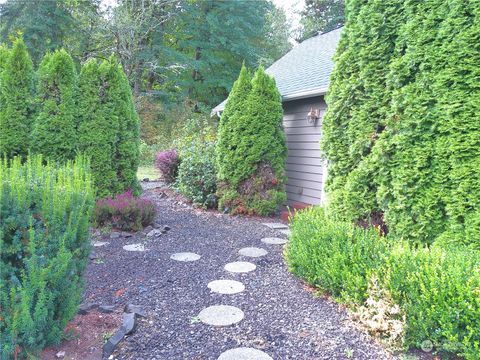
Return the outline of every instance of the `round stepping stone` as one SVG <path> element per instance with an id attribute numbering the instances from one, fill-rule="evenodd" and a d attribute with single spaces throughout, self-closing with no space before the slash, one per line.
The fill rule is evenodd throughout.
<path id="1" fill-rule="evenodd" d="M 235 324 L 239 322 L 244 318 L 244 314 L 242 310 L 236 307 L 225 305 L 214 305 L 204 309 L 199 313 L 198 317 L 203 323 L 214 326 L 227 326 Z"/>
<path id="2" fill-rule="evenodd" d="M 137 243 L 139 244 L 131 244 L 123 246 L 123 249 L 127 251 L 131 251 L 144 252 L 145 250 L 145 248 L 143 244 Z"/>
<path id="3" fill-rule="evenodd" d="M 237 273 L 244 273 L 252 271 L 256 269 L 256 265 L 252 263 L 248 262 L 239 261 L 235 262 L 229 263 L 224 266 L 224 269 L 230 272 Z"/>
<path id="4" fill-rule="evenodd" d="M 261 239 L 262 242 L 266 244 L 275 245 L 282 245 L 287 243 L 287 239 L 281 238 L 271 237 L 267 237 L 269 238 L 265 238 Z"/>
<path id="5" fill-rule="evenodd" d="M 200 259 L 202 257 L 199 255 L 194 253 L 188 252 L 184 252 L 180 253 L 176 253 L 171 255 L 170 258 L 173 260 L 185 262 L 196 261 Z"/>
<path id="6" fill-rule="evenodd" d="M 269 355 L 259 350 L 252 348 L 240 347 L 242 348 L 237 348 L 229 350 L 221 354 L 218 360 L 274 360 Z"/>
<path id="7" fill-rule="evenodd" d="M 95 247 L 100 247 L 105 246 L 109 244 L 109 242 L 94 242 L 91 244 Z"/>
<path id="8" fill-rule="evenodd" d="M 291 230 L 289 229 L 280 229 L 282 230 L 277 230 L 280 232 L 285 235 L 290 236 L 291 234 Z"/>
<path id="9" fill-rule="evenodd" d="M 251 257 L 260 257 L 265 255 L 268 253 L 265 249 L 254 247 L 245 247 L 247 248 L 242 248 L 239 252 L 239 254 L 244 256 Z"/>
<path id="10" fill-rule="evenodd" d="M 245 290 L 245 285 L 240 282 L 232 280 L 216 280 L 209 283 L 208 286 L 212 292 L 215 292 L 221 294 L 234 294 L 242 292 Z"/>

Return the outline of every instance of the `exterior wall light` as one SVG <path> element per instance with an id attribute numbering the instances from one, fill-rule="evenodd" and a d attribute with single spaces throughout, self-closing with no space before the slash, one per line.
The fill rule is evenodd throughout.
<path id="1" fill-rule="evenodd" d="M 306 119 L 309 124 L 315 124 L 315 123 L 320 117 L 320 110 L 311 108 L 307 115 Z"/>

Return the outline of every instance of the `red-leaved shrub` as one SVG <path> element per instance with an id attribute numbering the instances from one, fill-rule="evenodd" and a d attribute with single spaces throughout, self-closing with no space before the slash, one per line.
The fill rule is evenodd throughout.
<path id="1" fill-rule="evenodd" d="M 177 174 L 180 160 L 177 151 L 174 149 L 169 149 L 171 150 L 162 151 L 157 154 L 156 159 L 156 166 L 162 175 L 163 178 L 166 183 L 172 183 L 175 181 Z"/>
<path id="2" fill-rule="evenodd" d="M 126 231 L 138 231 L 152 223 L 155 216 L 155 208 L 153 203 L 149 200 L 133 196 L 131 190 L 111 198 L 110 197 L 97 200 L 94 212 L 95 225 L 98 227 L 105 226 L 110 226 L 114 228 Z"/>

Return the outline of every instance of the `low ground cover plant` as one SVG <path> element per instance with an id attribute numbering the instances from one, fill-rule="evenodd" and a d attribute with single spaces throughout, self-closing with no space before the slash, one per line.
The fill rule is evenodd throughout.
<path id="1" fill-rule="evenodd" d="M 42 156 L 28 157 L 23 165 L 19 156 L 10 161 L 3 160 L 0 165 L 0 359 L 6 359 L 35 357 L 37 352 L 47 345 L 59 343 L 62 338 L 64 328 L 69 320 L 76 314 L 83 290 L 82 275 L 88 260 L 90 248 L 89 223 L 94 201 L 94 193 L 87 162 L 80 158 L 63 166 L 48 163 L 45 165 Z"/>
<path id="2" fill-rule="evenodd" d="M 157 168 L 160 172 L 164 181 L 168 184 L 173 183 L 176 179 L 180 162 L 180 159 L 176 150 L 174 149 L 170 149 L 157 153 L 156 158 L 155 164 Z"/>
<path id="3" fill-rule="evenodd" d="M 153 202 L 147 199 L 133 196 L 132 191 L 128 191 L 113 197 L 102 198 L 97 200 L 94 211 L 94 222 L 96 227 L 110 227 L 125 231 L 138 231 L 149 225 L 153 222 L 156 212 Z"/>
<path id="4" fill-rule="evenodd" d="M 374 228 L 360 228 L 327 216 L 322 208 L 311 208 L 297 213 L 291 223 L 292 234 L 286 253 L 287 264 L 292 272 L 323 291 L 330 293 L 338 300 L 349 305 L 355 311 L 362 310 L 364 323 L 370 326 L 371 332 L 378 333 L 384 326 L 389 333 L 380 336 L 396 336 L 396 343 L 406 347 L 420 347 L 424 341 L 431 341 L 435 349 L 452 352 L 471 360 L 480 358 L 480 252 L 468 247 L 450 247 L 439 243 L 429 247 L 415 245 L 383 236 Z M 382 323 L 378 322 L 379 310 L 383 316 Z M 388 309 L 379 309 L 381 304 L 388 304 Z M 365 313 L 371 313 L 372 319 L 365 319 Z M 402 329 L 403 333 L 399 336 L 397 329 Z M 374 312 L 371 307 L 378 307 Z"/>

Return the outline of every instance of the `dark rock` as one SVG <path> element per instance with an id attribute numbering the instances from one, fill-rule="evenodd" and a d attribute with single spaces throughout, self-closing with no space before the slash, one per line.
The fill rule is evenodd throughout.
<path id="1" fill-rule="evenodd" d="M 149 178 L 145 178 L 144 177 L 143 182 L 148 182 L 151 180 Z"/>
<path id="2" fill-rule="evenodd" d="M 132 312 L 133 313 L 124 313 L 123 316 L 123 322 L 121 328 L 125 335 L 127 335 L 131 333 L 135 330 L 136 322 L 136 313 Z"/>
<path id="3" fill-rule="evenodd" d="M 124 311 L 127 313 L 134 313 L 139 316 L 142 317 L 146 318 L 147 316 L 146 312 L 143 306 L 139 305 L 129 304 L 125 306 Z"/>
<path id="4" fill-rule="evenodd" d="M 86 315 L 89 311 L 98 307 L 98 304 L 94 303 L 82 303 L 79 307 L 78 311 L 77 313 L 81 315 Z"/>
<path id="5" fill-rule="evenodd" d="M 111 305 L 102 305 L 98 307 L 98 310 L 103 313 L 110 313 L 114 312 L 115 308 L 115 306 Z"/>
<path id="6" fill-rule="evenodd" d="M 156 238 L 161 236 L 162 235 L 162 231 L 158 229 L 155 229 L 151 230 L 151 231 L 147 233 L 147 238 Z"/>
<path id="7" fill-rule="evenodd" d="M 116 239 L 120 238 L 121 234 L 118 232 L 113 232 L 110 234 L 110 238 L 112 239 Z"/>
<path id="8" fill-rule="evenodd" d="M 93 251 L 91 251 L 89 257 L 90 260 L 94 260 L 99 259 L 99 256 Z"/>
<path id="9" fill-rule="evenodd" d="M 103 356 L 104 358 L 108 358 L 113 352 L 115 348 L 125 336 L 125 333 L 123 329 L 124 328 L 120 328 L 114 335 L 109 338 L 107 342 L 103 345 Z"/>

